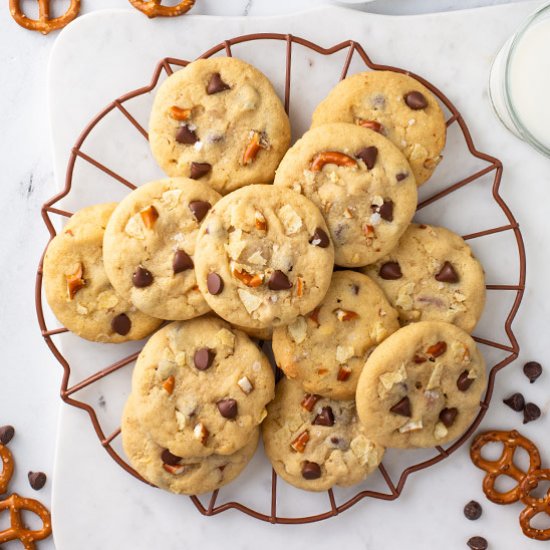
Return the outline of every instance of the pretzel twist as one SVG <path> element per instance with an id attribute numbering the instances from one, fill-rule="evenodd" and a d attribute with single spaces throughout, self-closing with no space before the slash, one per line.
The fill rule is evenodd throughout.
<path id="1" fill-rule="evenodd" d="M 524 534 L 528 537 L 537 540 L 550 540 L 550 528 L 544 529 L 538 529 L 531 526 L 531 520 L 540 513 L 545 513 L 550 515 L 550 487 L 547 491 L 543 498 L 535 498 L 529 494 L 536 489 L 541 481 L 550 481 L 550 469 L 543 469 L 530 472 L 524 479 L 520 485 L 520 497 L 522 501 L 526 506 L 520 515 L 520 524 Z"/>
<path id="2" fill-rule="evenodd" d="M 470 450 L 470 455 L 473 463 L 487 473 L 483 481 L 483 490 L 489 500 L 498 504 L 510 504 L 521 500 L 521 484 L 527 475 L 541 468 L 541 458 L 537 447 L 529 440 L 514 430 L 509 432 L 505 431 L 493 431 L 481 434 L 475 438 Z M 484 459 L 481 455 L 482 448 L 489 443 L 503 443 L 503 451 L 500 457 L 494 461 Z M 529 455 L 529 467 L 527 473 L 520 469 L 514 462 L 514 456 L 517 448 L 523 448 Z M 514 488 L 506 492 L 498 492 L 494 486 L 498 478 L 503 475 L 513 479 L 518 483 Z"/>
<path id="3" fill-rule="evenodd" d="M 129 0 L 130 4 L 150 18 L 153 18 L 158 16 L 163 17 L 172 17 L 182 15 L 190 10 L 195 3 L 195 0 L 183 0 L 178 4 L 174 6 L 162 6 L 162 0 Z"/>
<path id="4" fill-rule="evenodd" d="M 27 17 L 23 11 L 20 4 L 20 0 L 10 0 L 9 5 L 11 14 L 14 20 L 21 26 L 27 29 L 40 32 L 47 35 L 50 32 L 64 27 L 78 16 L 80 9 L 81 0 L 71 0 L 70 4 L 67 10 L 63 15 L 53 18 L 50 17 L 50 0 L 37 0 L 39 11 L 38 19 L 32 19 Z"/>
<path id="5" fill-rule="evenodd" d="M 9 510 L 10 518 L 10 526 L 7 530 L 0 531 L 0 544 L 15 540 L 19 540 L 22 543 L 25 550 L 32 550 L 36 549 L 35 542 L 47 538 L 52 533 L 51 519 L 49 511 L 39 502 L 33 499 L 23 498 L 16 494 L 12 494 L 4 500 L 0 502 L 0 511 L 5 510 Z M 41 529 L 37 530 L 26 529 L 21 514 L 22 509 L 36 514 L 41 520 L 43 524 Z"/>

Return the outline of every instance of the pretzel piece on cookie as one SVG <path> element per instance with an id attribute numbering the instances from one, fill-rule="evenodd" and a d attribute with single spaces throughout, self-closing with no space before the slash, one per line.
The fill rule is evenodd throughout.
<path id="1" fill-rule="evenodd" d="M 512 431 L 492 431 L 479 435 L 474 439 L 470 451 L 470 455 L 473 462 L 477 467 L 485 471 L 486 475 L 483 481 L 483 490 L 489 500 L 498 504 L 511 504 L 521 499 L 521 483 L 527 475 L 541 467 L 541 459 L 538 448 L 529 440 L 514 430 Z M 494 461 L 484 459 L 481 455 L 482 448 L 489 443 L 503 443 L 503 451 L 500 457 Z M 517 448 L 523 448 L 529 455 L 529 467 L 527 472 L 522 471 L 514 462 L 514 456 Z M 503 475 L 513 479 L 518 483 L 514 488 L 506 492 L 498 492 L 495 487 L 496 480 Z"/>
<path id="2" fill-rule="evenodd" d="M 172 17 L 182 15 L 187 12 L 193 7 L 195 0 L 182 0 L 179 4 L 172 6 L 166 6 L 162 5 L 162 0 L 129 0 L 133 7 L 134 7 L 146 15 L 150 18 L 153 18 L 158 16 L 163 17 Z"/>
<path id="3" fill-rule="evenodd" d="M 81 0 L 71 0 L 68 9 L 63 15 L 53 18 L 50 17 L 50 0 L 37 0 L 39 11 L 38 19 L 32 19 L 26 16 L 21 7 L 20 0 L 10 0 L 9 3 L 10 12 L 14 20 L 21 26 L 27 29 L 40 32 L 45 35 L 54 30 L 60 29 L 64 27 L 78 16 L 80 9 Z"/>

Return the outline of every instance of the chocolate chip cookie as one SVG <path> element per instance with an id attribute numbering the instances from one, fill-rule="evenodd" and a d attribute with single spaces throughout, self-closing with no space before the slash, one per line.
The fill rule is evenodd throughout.
<path id="1" fill-rule="evenodd" d="M 378 346 L 367 360 L 359 379 L 356 396 L 358 414 L 368 436 L 383 446 L 403 448 L 441 445 L 462 435 L 472 422 L 479 411 L 479 403 L 486 386 L 485 362 L 474 341 L 469 334 L 454 325 L 438 321 L 427 321 L 409 325 L 397 331 Z"/>
<path id="2" fill-rule="evenodd" d="M 265 416 L 265 406 L 274 396 L 274 375 L 268 360 L 255 344 L 242 332 L 234 329 L 221 319 L 206 316 L 188 321 L 172 323 L 161 329 L 148 341 L 139 356 L 134 370 L 132 386 L 138 420 L 154 441 L 177 456 L 185 458 L 232 454 L 246 445 Z"/>
<path id="3" fill-rule="evenodd" d="M 455 324 L 468 332 L 472 332 L 483 312 L 486 292 L 483 268 L 473 254 L 471 249 L 462 238 L 445 228 L 423 225 L 411 224 L 400 240 L 398 246 L 387 255 L 371 266 L 366 267 L 363 271 L 374 279 L 384 291 L 390 302 L 398 311 L 402 325 L 417 321 L 440 320 Z"/>
<path id="4" fill-rule="evenodd" d="M 417 205 L 417 188 L 411 168 L 402 153 L 387 139 L 377 133 L 353 124 L 335 123 L 321 126 L 308 131 L 285 155 L 276 173 L 275 185 L 300 192 L 315 203 L 324 216 L 335 247 L 335 263 L 341 266 L 350 267 L 364 266 L 374 262 L 392 249 L 412 219 Z"/>
<path id="5" fill-rule="evenodd" d="M 198 289 L 194 268 L 195 241 L 200 224 L 212 206 L 221 196 L 204 183 L 185 178 L 170 178 L 147 183 L 132 192 L 117 206 L 106 228 L 104 240 L 104 259 L 107 275 L 118 292 L 129 299 L 142 311 L 159 318 L 170 320 L 184 320 L 204 314 L 210 309 Z"/>
<path id="6" fill-rule="evenodd" d="M 399 328 L 397 312 L 390 306 L 382 291 L 369 277 L 353 271 L 338 271 L 333 274 L 332 282 L 324 299 L 310 314 L 297 317 L 296 321 L 285 327 L 279 327 L 274 330 L 272 346 L 276 362 L 289 378 L 296 379 L 307 392 L 321 395 L 334 399 L 354 399 L 358 378 L 368 356 L 378 344 Z"/>
<path id="7" fill-rule="evenodd" d="M 247 184 L 273 181 L 275 169 L 290 144 L 290 125 L 282 104 L 268 79 L 259 70 L 236 58 L 216 57 L 192 62 L 185 69 L 175 72 L 161 85 L 154 100 L 149 127 L 149 139 L 153 155 L 163 170 L 170 176 L 184 176 L 203 181 L 223 195 Z"/>
<path id="8" fill-rule="evenodd" d="M 334 401 L 317 395 L 305 393 L 298 382 L 283 378 L 277 385 L 275 400 L 268 407 L 268 415 L 262 426 L 264 446 L 266 453 L 278 475 L 290 484 L 302 489 L 313 491 L 323 491 L 335 486 L 350 486 L 364 480 L 381 462 L 384 451 L 383 447 L 369 440 L 357 417 L 354 401 Z"/>
<path id="9" fill-rule="evenodd" d="M 317 107 L 312 117 L 312 127 L 333 122 L 348 122 L 376 131 L 388 138 L 403 152 L 410 164 L 418 185 L 422 184 L 429 179 L 440 161 L 446 138 L 446 126 L 443 113 L 436 99 L 430 91 L 417 80 L 407 75 L 390 71 L 369 71 L 351 76 L 341 81 Z"/>
<path id="10" fill-rule="evenodd" d="M 252 185 L 234 192 L 220 200 L 207 216 L 197 238 L 195 268 L 199 287 L 210 307 L 219 315 L 233 324 L 255 328 L 286 325 L 297 317 L 312 310 L 321 302 L 329 286 L 333 267 L 334 253 L 328 230 L 321 214 L 313 203 L 301 195 L 285 188 L 268 185 Z"/>
<path id="11" fill-rule="evenodd" d="M 194 457 L 184 458 L 173 454 L 167 449 L 157 444 L 144 429 L 139 421 L 135 409 L 134 398 L 130 396 L 124 410 L 121 427 L 123 447 L 131 465 L 145 480 L 161 488 L 174 493 L 192 495 L 205 493 L 213 491 L 233 481 L 244 469 L 254 454 L 258 444 L 260 428 L 255 428 L 249 441 L 244 447 L 229 455 L 220 455 L 214 454 L 207 457 L 198 458 Z"/>
<path id="12" fill-rule="evenodd" d="M 88 340 L 102 342 L 117 343 L 144 338 L 158 328 L 162 321 L 139 311 L 132 303 L 117 293 L 107 278 L 103 264 L 102 247 L 104 233 L 108 220 L 116 206 L 116 202 L 87 207 L 74 214 L 60 233 L 49 243 L 44 260 L 43 277 L 46 298 L 55 316 L 70 331 Z"/>

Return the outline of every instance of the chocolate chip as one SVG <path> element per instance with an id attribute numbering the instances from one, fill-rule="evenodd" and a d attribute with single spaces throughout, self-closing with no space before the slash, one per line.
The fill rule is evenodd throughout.
<path id="1" fill-rule="evenodd" d="M 460 375 L 457 380 L 457 386 L 459 390 L 463 392 L 467 391 L 474 381 L 474 379 L 473 378 L 469 378 L 469 372 L 465 369 Z"/>
<path id="2" fill-rule="evenodd" d="M 47 480 L 46 474 L 42 472 L 34 472 L 30 471 L 28 474 L 28 478 L 30 486 L 35 490 L 39 490 L 43 488 Z"/>
<path id="3" fill-rule="evenodd" d="M 401 416 L 407 417 L 411 417 L 411 406 L 410 401 L 408 397 L 405 397 L 390 408 L 390 412 L 392 412 Z"/>
<path id="4" fill-rule="evenodd" d="M 401 278 L 402 274 L 400 266 L 398 262 L 386 262 L 381 266 L 379 271 L 379 275 L 382 279 L 389 280 L 396 280 Z"/>
<path id="5" fill-rule="evenodd" d="M 206 370 L 211 367 L 213 361 L 215 356 L 214 352 L 208 348 L 202 348 L 195 351 L 194 357 L 194 364 L 197 369 L 202 371 Z"/>
<path id="6" fill-rule="evenodd" d="M 268 288 L 275 291 L 286 290 L 290 289 L 293 285 L 285 274 L 285 273 L 279 270 L 275 270 L 271 275 L 268 282 Z"/>
<path id="7" fill-rule="evenodd" d="M 417 91 L 408 92 L 404 97 L 405 102 L 410 108 L 414 110 L 418 110 L 423 109 L 427 107 L 428 103 L 424 95 Z"/>
<path id="8" fill-rule="evenodd" d="M 131 321 L 125 313 L 121 313 L 113 318 L 111 322 L 111 327 L 113 331 L 120 335 L 125 336 L 130 332 L 131 328 Z"/>
<path id="9" fill-rule="evenodd" d="M 440 282 L 452 283 L 456 283 L 459 281 L 459 277 L 453 266 L 450 262 L 446 261 L 443 265 L 440 271 L 435 275 L 435 279 Z"/>
<path id="10" fill-rule="evenodd" d="M 225 83 L 222 79 L 220 73 L 213 73 L 210 78 L 209 82 L 207 86 L 207 93 L 210 95 L 214 94 L 230 89 L 230 86 Z"/>
<path id="11" fill-rule="evenodd" d="M 354 295 L 358 295 L 360 290 L 360 289 L 359 285 L 355 284 L 352 284 L 351 287 L 352 291 Z"/>
<path id="12" fill-rule="evenodd" d="M 523 370 L 524 373 L 530 381 L 530 383 L 534 383 L 542 374 L 542 367 L 540 363 L 536 362 L 529 362 L 524 365 Z"/>
<path id="13" fill-rule="evenodd" d="M 199 179 L 207 174 L 211 171 L 212 167 L 209 163 L 192 162 L 190 168 L 190 179 Z"/>
<path id="14" fill-rule="evenodd" d="M 440 420 L 447 428 L 453 425 L 455 421 L 458 414 L 458 408 L 445 408 L 440 412 L 439 417 Z"/>
<path id="15" fill-rule="evenodd" d="M 210 202 L 197 200 L 198 201 L 191 201 L 189 204 L 189 208 L 195 217 L 198 222 L 202 221 L 210 209 L 212 204 L 208 203 Z"/>
<path id="16" fill-rule="evenodd" d="M 472 500 L 465 505 L 464 510 L 464 514 L 467 519 L 472 520 L 476 520 L 480 518 L 482 514 L 482 508 L 480 504 L 476 501 Z"/>
<path id="17" fill-rule="evenodd" d="M 520 393 L 514 393 L 509 397 L 503 400 L 504 403 L 512 409 L 517 412 L 519 412 L 523 410 L 525 406 L 525 401 L 524 396 Z"/>
<path id="18" fill-rule="evenodd" d="M 192 259 L 185 251 L 181 250 L 177 250 L 174 255 L 172 264 L 174 273 L 175 274 L 194 268 L 194 264 Z"/>
<path id="19" fill-rule="evenodd" d="M 389 200 L 383 202 L 383 204 L 379 207 L 378 212 L 379 213 L 381 218 L 387 221 L 392 222 L 393 220 L 393 213 L 394 205 L 393 201 Z"/>
<path id="20" fill-rule="evenodd" d="M 151 272 L 141 266 L 140 265 L 133 274 L 132 279 L 134 286 L 138 288 L 142 288 L 150 286 L 153 282 L 153 276 Z"/>
<path id="21" fill-rule="evenodd" d="M 233 419 L 237 416 L 238 408 L 237 401 L 234 399 L 227 398 L 229 399 L 224 399 L 217 402 L 217 406 L 220 413 L 223 417 L 229 419 Z"/>
<path id="22" fill-rule="evenodd" d="M 407 173 L 399 173 L 396 175 L 396 179 L 398 182 L 402 181 L 407 178 L 409 174 Z"/>
<path id="23" fill-rule="evenodd" d="M 333 412 L 331 406 L 327 406 L 322 408 L 320 413 L 316 416 L 313 422 L 314 425 L 329 426 L 333 426 L 335 420 Z"/>
<path id="24" fill-rule="evenodd" d="M 180 126 L 176 134 L 176 141 L 181 144 L 192 145 L 198 141 L 198 137 L 193 129 L 192 131 L 188 126 L 184 124 L 184 125 Z"/>
<path id="25" fill-rule="evenodd" d="M 370 171 L 375 165 L 378 153 L 378 149 L 374 146 L 369 146 L 371 147 L 366 147 L 362 149 L 355 154 L 356 157 L 361 159 L 365 164 Z"/>
<path id="26" fill-rule="evenodd" d="M 173 454 L 167 449 L 166 449 L 162 451 L 161 456 L 162 463 L 172 466 L 178 465 L 182 459 L 182 458 Z"/>
<path id="27" fill-rule="evenodd" d="M 526 403 L 523 412 L 524 416 L 523 425 L 536 420 L 541 416 L 541 410 L 536 404 L 532 403 Z"/>
<path id="28" fill-rule="evenodd" d="M 10 425 L 0 426 L 0 443 L 3 445 L 7 445 L 13 438 L 15 434 L 15 430 L 13 426 Z"/>
<path id="29" fill-rule="evenodd" d="M 318 227 L 315 230 L 313 235 L 309 241 L 309 243 L 322 248 L 326 248 L 329 246 L 330 242 L 329 238 L 326 232 L 322 228 Z"/>
<path id="30" fill-rule="evenodd" d="M 472 550 L 487 550 L 488 546 L 488 541 L 484 538 L 479 536 L 475 536 L 475 537 L 470 538 L 467 543 L 468 547 Z"/>
<path id="31" fill-rule="evenodd" d="M 208 292 L 213 295 L 218 295 L 223 291 L 224 285 L 223 279 L 216 273 L 209 273 L 207 276 L 207 284 Z"/>
<path id="32" fill-rule="evenodd" d="M 304 479 L 311 480 L 317 479 L 321 477 L 321 470 L 320 465 L 314 462 L 305 461 L 302 466 L 302 476 Z"/>

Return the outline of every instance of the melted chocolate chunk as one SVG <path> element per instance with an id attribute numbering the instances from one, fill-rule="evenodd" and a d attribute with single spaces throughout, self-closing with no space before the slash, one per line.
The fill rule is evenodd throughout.
<path id="1" fill-rule="evenodd" d="M 315 246 L 322 248 L 326 248 L 329 246 L 330 242 L 329 238 L 325 231 L 321 228 L 317 227 L 315 230 L 313 235 L 309 241 L 309 243 Z"/>
<path id="2" fill-rule="evenodd" d="M 313 480 L 317 479 L 321 477 L 321 470 L 320 465 L 314 462 L 305 461 L 302 467 L 302 474 L 303 478 L 309 480 Z"/>
<path id="3" fill-rule="evenodd" d="M 125 336 L 130 332 L 131 328 L 131 321 L 125 313 L 121 313 L 113 318 L 111 322 L 111 327 L 113 331 L 120 335 Z"/>
<path id="4" fill-rule="evenodd" d="M 451 427 L 454 423 L 458 414 L 458 408 L 445 408 L 440 412 L 439 419 L 447 428 Z"/>
<path id="5" fill-rule="evenodd" d="M 176 134 L 176 138 L 175 138 L 178 143 L 188 145 L 192 145 L 196 143 L 199 139 L 194 130 L 191 130 L 188 125 L 184 124 L 184 125 L 180 126 Z"/>
<path id="6" fill-rule="evenodd" d="M 411 91 L 404 96 L 405 103 L 413 110 L 418 110 L 426 108 L 428 106 L 428 102 L 423 94 L 417 91 Z"/>
<path id="7" fill-rule="evenodd" d="M 182 459 L 182 458 L 173 454 L 167 449 L 166 449 L 162 451 L 161 456 L 162 463 L 172 466 L 178 465 Z"/>
<path id="8" fill-rule="evenodd" d="M 205 201 L 196 200 L 189 203 L 189 208 L 198 222 L 202 221 L 212 206 L 209 202 Z"/>
<path id="9" fill-rule="evenodd" d="M 151 272 L 141 266 L 138 266 L 137 270 L 134 272 L 132 277 L 133 285 L 138 288 L 142 288 L 150 286 L 153 282 L 153 276 Z"/>
<path id="10" fill-rule="evenodd" d="M 217 407 L 221 415 L 225 418 L 229 419 L 233 419 L 237 416 L 238 410 L 237 400 L 228 398 L 217 402 Z"/>
<path id="11" fill-rule="evenodd" d="M 207 284 L 208 292 L 213 295 L 218 295 L 223 291 L 224 285 L 223 279 L 216 273 L 209 273 L 207 276 Z"/>
<path id="12" fill-rule="evenodd" d="M 473 378 L 469 378 L 469 374 L 467 370 L 464 370 L 460 375 L 457 380 L 457 386 L 460 391 L 465 392 L 468 390 L 474 381 L 474 379 Z"/>
<path id="13" fill-rule="evenodd" d="M 362 149 L 355 154 L 356 157 L 361 159 L 365 164 L 369 170 L 373 169 L 376 163 L 378 153 L 378 149 L 374 146 L 369 146 L 371 147 L 366 147 Z"/>
<path id="14" fill-rule="evenodd" d="M 202 371 L 206 370 L 211 367 L 216 353 L 208 348 L 202 348 L 195 351 L 194 357 L 194 364 L 197 369 Z"/>
<path id="15" fill-rule="evenodd" d="M 450 262 L 446 261 L 443 265 L 440 271 L 435 275 L 435 279 L 440 282 L 452 283 L 456 283 L 459 281 L 459 277 L 456 271 L 453 266 Z"/>
<path id="16" fill-rule="evenodd" d="M 223 81 L 221 77 L 220 73 L 213 73 L 211 76 L 206 90 L 209 95 L 216 94 L 224 91 L 230 89 L 230 86 Z"/>
<path id="17" fill-rule="evenodd" d="M 390 412 L 392 412 L 401 416 L 407 417 L 411 418 L 411 406 L 410 401 L 408 397 L 405 397 L 390 408 Z"/>
<path id="18" fill-rule="evenodd" d="M 391 222 L 393 221 L 393 215 L 394 205 L 393 201 L 389 200 L 385 200 L 383 204 L 378 208 L 378 212 L 380 215 L 380 217 L 386 221 Z"/>
<path id="19" fill-rule="evenodd" d="M 268 282 L 268 288 L 275 291 L 288 290 L 293 286 L 285 273 L 279 270 L 275 270 L 271 275 Z"/>
<path id="20" fill-rule="evenodd" d="M 379 274 L 380 277 L 385 280 L 396 280 L 402 278 L 402 272 L 400 266 L 398 262 L 386 262 L 380 267 Z"/>
<path id="21" fill-rule="evenodd" d="M 194 268 L 194 264 L 192 259 L 185 251 L 181 250 L 177 250 L 174 255 L 172 264 L 174 273 L 175 274 Z"/>
<path id="22" fill-rule="evenodd" d="M 207 174 L 211 171 L 212 167 L 209 163 L 192 162 L 190 168 L 190 179 L 199 179 Z"/>
<path id="23" fill-rule="evenodd" d="M 327 406 L 322 408 L 320 413 L 316 416 L 313 422 L 314 425 L 329 426 L 333 426 L 335 421 L 334 415 L 331 406 Z"/>

